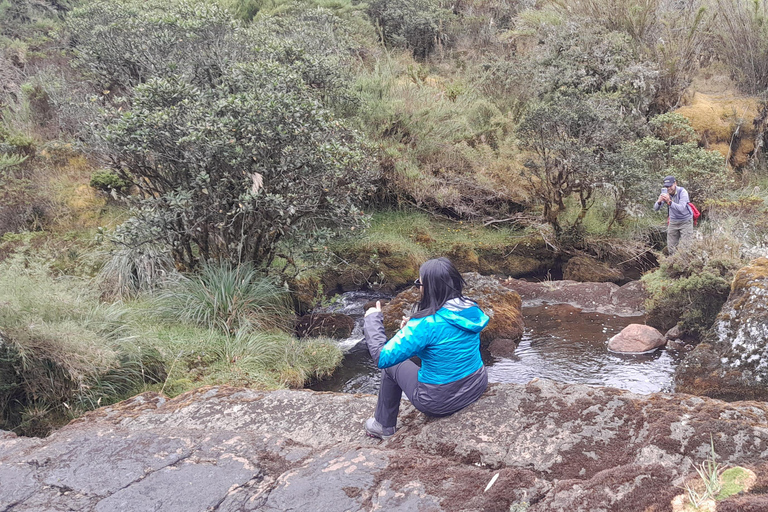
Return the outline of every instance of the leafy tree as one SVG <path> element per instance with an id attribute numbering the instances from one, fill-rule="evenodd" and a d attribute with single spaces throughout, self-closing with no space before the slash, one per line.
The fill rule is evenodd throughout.
<path id="1" fill-rule="evenodd" d="M 202 88 L 175 78 L 155 78 L 136 88 L 132 110 L 109 124 L 104 135 L 116 172 L 123 178 L 136 184 L 143 195 L 146 208 L 139 217 L 170 243 L 177 262 L 191 269 L 201 260 L 223 260 L 270 265 L 282 240 L 300 233 L 334 232 L 354 226 L 363 219 L 356 206 L 368 190 L 371 176 L 357 135 L 344 127 L 312 94 L 308 86 L 289 69 L 273 62 L 239 65 L 222 74 L 218 88 Z"/>
<path id="2" fill-rule="evenodd" d="M 115 104 L 129 111 L 108 113 L 108 124 L 101 132 L 102 149 L 120 178 L 138 188 L 144 200 L 131 222 L 125 224 L 115 238 L 126 255 L 141 244 L 167 243 L 179 267 L 194 268 L 201 261 L 216 260 L 271 265 L 280 245 L 287 241 L 308 243 L 355 226 L 365 219 L 355 207 L 369 190 L 372 173 L 365 161 L 361 140 L 338 116 L 352 113 L 356 106 L 343 61 L 347 37 L 329 10 L 292 7 L 284 20 L 258 19 L 248 26 L 232 19 L 234 14 L 217 4 L 175 0 L 128 1 L 119 3 L 95 2 L 75 11 L 70 22 L 79 63 L 101 78 L 103 84 L 125 93 L 126 100 Z"/>
<path id="3" fill-rule="evenodd" d="M 186 81 L 200 87 L 216 87 L 229 67 L 239 64 L 260 61 L 276 62 L 291 67 L 320 97 L 323 102 L 345 113 L 352 112 L 357 100 L 349 91 L 343 56 L 350 54 L 349 48 L 352 44 L 338 19 L 325 9 L 314 9 L 311 13 L 301 10 L 276 18 L 265 18 L 247 27 L 232 18 L 233 14 L 216 3 L 203 3 L 186 0 L 151 0 L 146 2 L 131 0 L 120 3 L 97 1 L 75 10 L 68 19 L 78 63 L 92 72 L 106 89 L 117 87 L 121 94 L 150 79 L 160 77 L 169 78 L 183 76 Z"/>
<path id="4" fill-rule="evenodd" d="M 611 159 L 607 157 L 618 150 L 619 142 L 633 135 L 621 121 L 615 102 L 596 96 L 592 98 L 559 98 L 554 101 L 540 104 L 530 109 L 518 128 L 517 133 L 522 148 L 530 152 L 530 157 L 525 165 L 531 193 L 543 205 L 543 218 L 553 229 L 557 238 L 561 238 L 566 229 L 577 230 L 593 203 L 595 190 L 606 181 Z M 562 226 L 561 216 L 566 211 L 566 201 L 573 196 L 581 209 L 572 226 Z"/>
<path id="5" fill-rule="evenodd" d="M 621 102 L 627 117 L 638 114 L 646 115 L 658 90 L 659 72 L 657 66 L 645 60 L 632 43 L 631 38 L 625 33 L 610 30 L 583 19 L 568 19 L 553 24 L 547 23 L 533 28 L 541 43 L 528 52 L 509 58 L 498 59 L 487 64 L 484 75 L 480 79 L 480 85 L 486 93 L 499 98 L 500 103 L 509 102 L 509 95 L 520 101 L 551 101 L 557 97 L 562 96 L 602 94 Z"/>
<path id="6" fill-rule="evenodd" d="M 183 0 L 171 3 L 155 0 L 147 2 L 93 2 L 72 11 L 68 21 L 78 62 L 100 79 L 102 87 L 120 87 L 124 89 L 140 84 L 153 77 L 166 77 L 183 74 L 196 84 L 215 84 L 227 63 L 244 61 L 252 54 L 245 41 L 245 32 L 241 24 L 233 20 L 229 12 L 216 4 Z"/>

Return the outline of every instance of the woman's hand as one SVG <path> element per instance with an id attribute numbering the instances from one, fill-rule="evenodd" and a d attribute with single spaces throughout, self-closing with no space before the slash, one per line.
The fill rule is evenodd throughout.
<path id="1" fill-rule="evenodd" d="M 401 329 L 403 329 L 407 323 L 409 319 L 409 317 L 405 316 L 403 316 L 401 321 L 400 328 Z"/>
<path id="2" fill-rule="evenodd" d="M 379 314 L 382 310 L 380 301 L 377 301 L 375 307 L 372 307 L 368 309 L 365 313 L 366 317 L 371 314 L 379 312 Z"/>

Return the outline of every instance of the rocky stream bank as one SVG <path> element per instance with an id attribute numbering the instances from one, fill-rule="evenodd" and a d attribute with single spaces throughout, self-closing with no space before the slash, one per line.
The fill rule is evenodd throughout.
<path id="1" fill-rule="evenodd" d="M 404 401 L 398 433 L 384 443 L 363 436 L 362 423 L 374 410 L 375 396 L 296 391 L 265 392 L 225 387 L 199 389 L 170 400 L 150 392 L 88 414 L 44 439 L 22 438 L 0 432 L 0 510 L 17 512 L 70 510 L 95 511 L 217 511 L 352 510 L 508 511 L 514 505 L 529 511 L 671 511 L 671 501 L 687 478 L 693 478 L 693 465 L 708 457 L 711 437 L 721 463 L 741 465 L 755 470 L 759 479 L 752 493 L 719 502 L 718 511 L 766 510 L 768 506 L 768 455 L 768 404 L 757 402 L 730 403 L 686 395 L 638 395 L 618 390 L 537 380 L 525 385 L 493 384 L 478 402 L 450 418 L 428 419 Z"/>

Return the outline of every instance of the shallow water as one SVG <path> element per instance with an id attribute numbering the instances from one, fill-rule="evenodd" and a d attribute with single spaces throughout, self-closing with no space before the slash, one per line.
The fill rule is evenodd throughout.
<path id="1" fill-rule="evenodd" d="M 480 349 L 488 371 L 490 382 L 526 383 L 535 378 L 546 378 L 567 383 L 579 383 L 596 386 L 610 386 L 644 394 L 662 391 L 674 391 L 673 374 L 679 360 L 676 354 L 662 349 L 650 354 L 626 355 L 612 353 L 607 350 L 607 341 L 630 323 L 643 323 L 643 317 L 624 317 L 594 313 L 585 313 L 570 305 L 558 304 L 522 308 L 526 327 L 523 337 L 512 358 L 495 357 L 486 348 Z M 347 351 L 342 366 L 332 378 L 312 385 L 311 389 L 353 393 L 375 393 L 378 389 L 379 371 L 372 362 L 362 338 L 362 329 L 360 319 L 351 339 L 340 341 L 340 346 Z M 356 317 L 363 315 L 362 304 L 371 298 L 362 291 L 353 298 L 344 298 L 346 305 L 335 310 Z M 360 301 L 360 306 L 355 309 L 349 303 Z"/>

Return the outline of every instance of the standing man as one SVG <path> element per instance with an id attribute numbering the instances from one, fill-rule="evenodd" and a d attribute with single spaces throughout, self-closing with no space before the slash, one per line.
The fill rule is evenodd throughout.
<path id="1" fill-rule="evenodd" d="M 654 210 L 658 211 L 664 203 L 668 206 L 669 215 L 668 220 L 667 239 L 668 251 L 670 255 L 674 254 L 677 247 L 681 241 L 684 245 L 691 240 L 693 233 L 693 213 L 688 205 L 689 201 L 689 194 L 684 188 L 677 185 L 676 180 L 673 176 L 668 176 L 664 179 L 662 192 L 654 206 Z"/>

